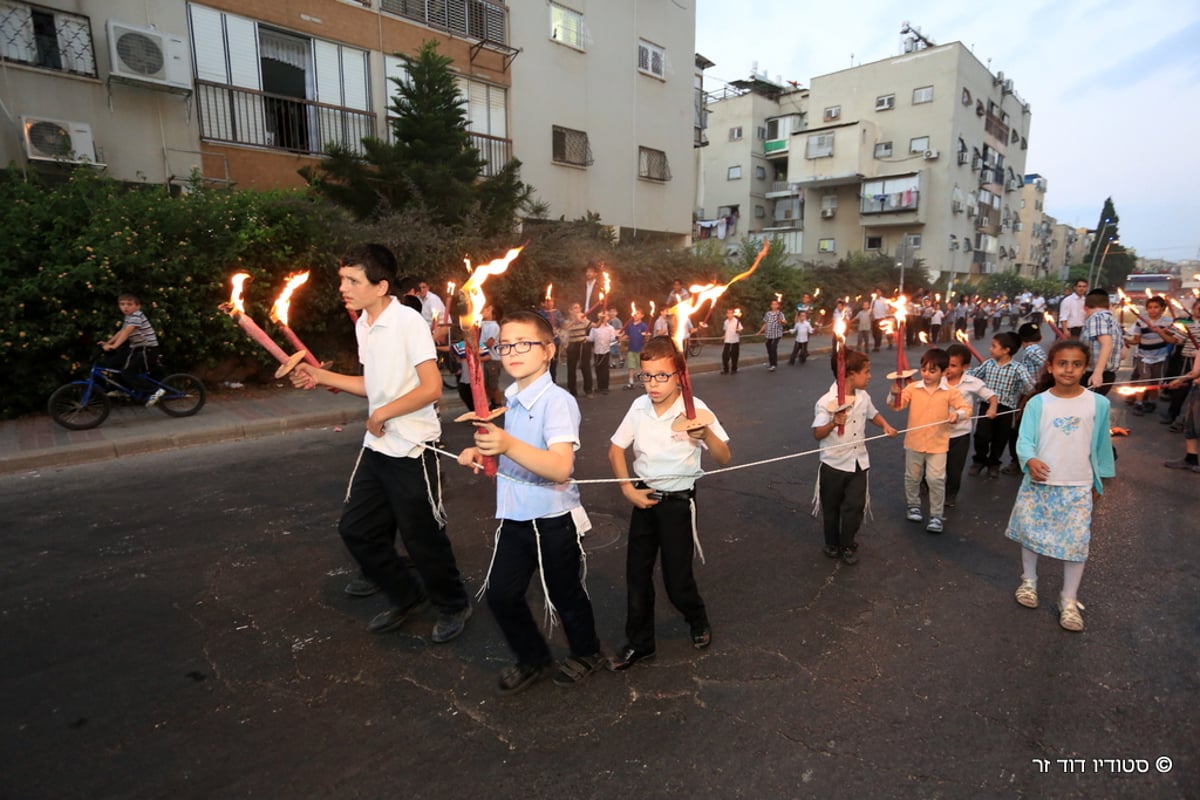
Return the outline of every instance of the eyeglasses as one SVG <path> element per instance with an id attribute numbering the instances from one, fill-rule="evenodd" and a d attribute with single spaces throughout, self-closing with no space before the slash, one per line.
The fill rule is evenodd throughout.
<path id="1" fill-rule="evenodd" d="M 502 343 L 493 345 L 490 349 L 497 354 L 501 356 L 507 355 L 511 352 L 518 354 L 524 354 L 529 352 L 535 344 L 545 347 L 548 343 L 540 341 L 519 341 L 511 343 Z"/>
<path id="2" fill-rule="evenodd" d="M 678 372 L 666 373 L 652 373 L 641 372 L 636 375 L 637 380 L 642 383 L 648 383 L 652 382 L 663 383 L 667 382 L 670 378 L 678 374 Z"/>

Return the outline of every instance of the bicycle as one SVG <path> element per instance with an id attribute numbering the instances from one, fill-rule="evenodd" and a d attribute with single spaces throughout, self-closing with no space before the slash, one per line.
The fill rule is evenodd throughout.
<path id="1" fill-rule="evenodd" d="M 696 338 L 689 338 L 687 345 L 687 357 L 696 357 L 703 351 L 704 343 Z"/>
<path id="2" fill-rule="evenodd" d="M 170 417 L 187 417 L 196 414 L 206 403 L 206 392 L 202 381 L 194 376 L 182 373 L 169 375 L 160 381 L 145 373 L 139 375 L 139 381 L 154 388 L 148 389 L 130 388 L 121 383 L 122 372 L 120 368 L 103 366 L 99 362 L 102 353 L 97 349 L 86 378 L 63 385 L 52 393 L 47 404 L 48 413 L 55 423 L 69 430 L 87 430 L 97 427 L 107 419 L 111 411 L 113 398 L 145 405 L 157 391 L 162 393 L 155 405 Z"/>

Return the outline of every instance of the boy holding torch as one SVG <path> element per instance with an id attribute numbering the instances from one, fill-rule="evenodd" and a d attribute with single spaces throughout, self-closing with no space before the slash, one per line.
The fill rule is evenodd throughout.
<path id="1" fill-rule="evenodd" d="M 355 327 L 363 376 L 344 375 L 302 363 L 289 375 L 295 387 L 309 389 L 323 385 L 368 398 L 369 410 L 363 447 L 351 479 L 338 531 L 366 577 L 382 588 L 393 605 L 373 618 L 367 628 L 375 634 L 395 630 L 431 599 L 440 612 L 431 637 L 435 643 L 446 643 L 461 634 L 472 610 L 445 527 L 446 518 L 441 499 L 440 470 L 436 455 L 423 446 L 439 439 L 441 427 L 433 404 L 443 393 L 431 331 L 419 313 L 391 296 L 397 266 L 393 254 L 381 244 L 365 244 L 352 247 L 339 261 L 340 293 L 347 309 L 360 313 Z M 394 547 L 398 531 L 416 571 L 409 569 Z"/>

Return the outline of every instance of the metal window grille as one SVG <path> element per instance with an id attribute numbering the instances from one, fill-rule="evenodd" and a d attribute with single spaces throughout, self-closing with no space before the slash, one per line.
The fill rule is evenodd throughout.
<path id="1" fill-rule="evenodd" d="M 381 0 L 380 8 L 386 12 L 411 19 L 433 27 L 440 28 L 475 39 L 507 44 L 507 10 L 504 5 L 484 0 Z"/>
<path id="2" fill-rule="evenodd" d="M 96 77 L 97 73 L 89 17 L 48 10 L 20 3 L 2 3 L 0 7 L 0 58 L 43 68 Z"/>
<path id="3" fill-rule="evenodd" d="M 670 181 L 671 176 L 666 152 L 649 148 L 639 147 L 639 177 L 657 181 Z"/>
<path id="4" fill-rule="evenodd" d="M 665 77 L 665 49 L 643 41 L 638 45 L 638 68 L 659 77 Z"/>
<path id="5" fill-rule="evenodd" d="M 583 166 L 589 166 L 593 163 L 593 159 L 586 132 L 569 129 L 557 126 L 552 126 L 552 158 L 554 162 Z"/>

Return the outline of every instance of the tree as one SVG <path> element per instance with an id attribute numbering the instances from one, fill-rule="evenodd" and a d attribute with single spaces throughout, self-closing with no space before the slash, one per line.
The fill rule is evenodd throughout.
<path id="1" fill-rule="evenodd" d="M 518 210 L 531 202 L 532 188 L 519 180 L 519 160 L 511 160 L 490 177 L 484 177 L 485 164 L 470 137 L 464 99 L 460 93 L 449 57 L 439 54 L 436 41 L 425 41 L 416 57 L 401 55 L 408 77 L 391 79 L 397 89 L 390 106 L 392 142 L 369 137 L 362 140 L 361 152 L 331 143 L 328 158 L 315 169 L 305 168 L 300 172 L 316 190 L 350 211 L 361 221 L 422 208 L 427 210 L 429 219 L 437 225 L 462 226 L 469 217 L 473 223 L 485 225 L 484 235 L 510 231 Z"/>
<path id="2" fill-rule="evenodd" d="M 1120 251 L 1118 226 L 1119 220 L 1111 196 L 1106 199 L 1098 222 L 1093 232 L 1095 233 L 1083 262 L 1089 265 L 1089 269 L 1093 267 L 1098 269 L 1103 259 L 1106 268 L 1116 253 Z M 1102 285 L 1106 282 L 1097 273 L 1093 272 L 1094 280 L 1097 285 Z"/>

